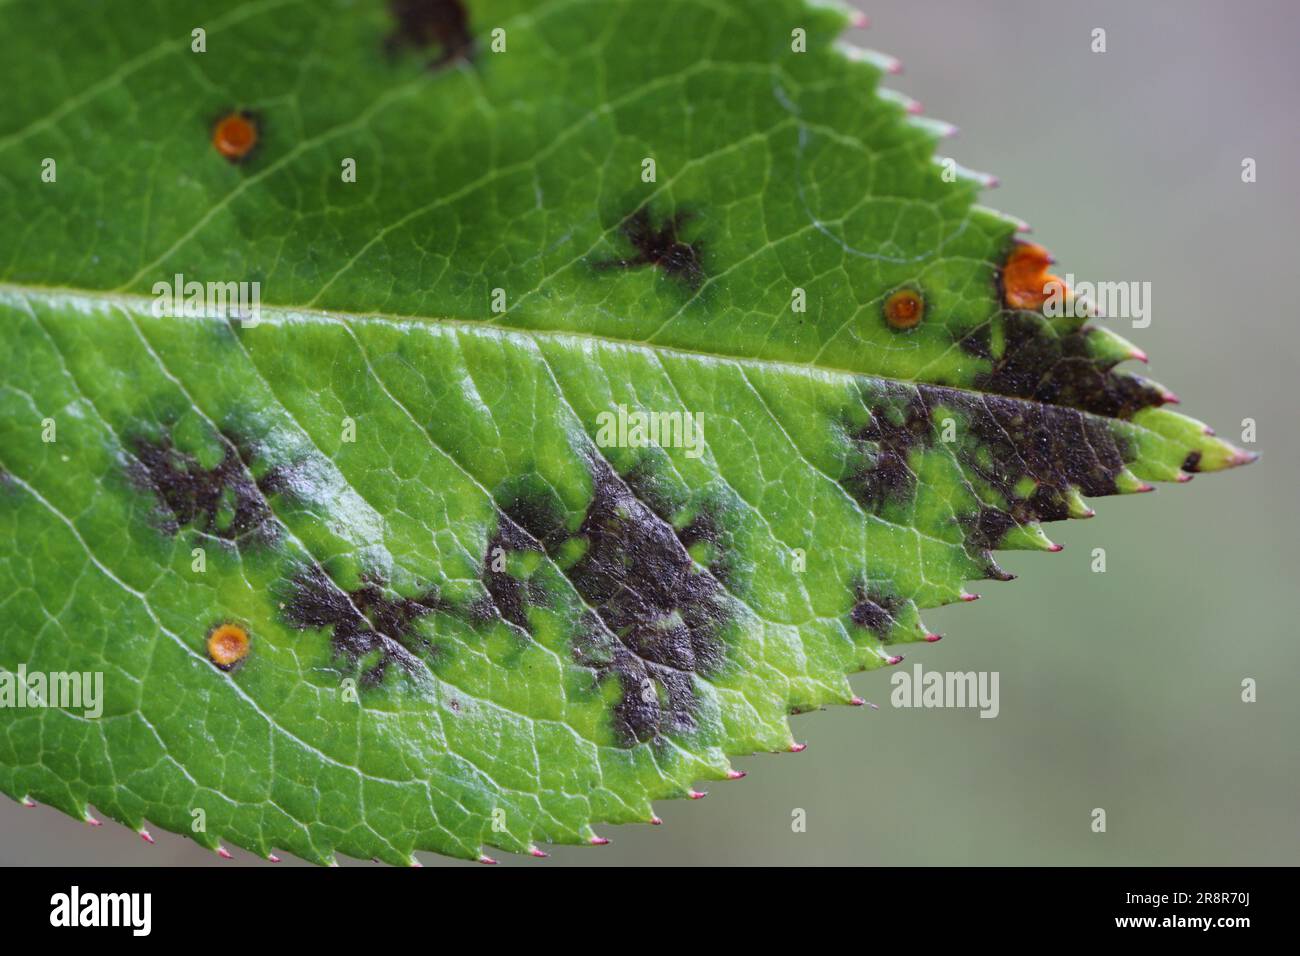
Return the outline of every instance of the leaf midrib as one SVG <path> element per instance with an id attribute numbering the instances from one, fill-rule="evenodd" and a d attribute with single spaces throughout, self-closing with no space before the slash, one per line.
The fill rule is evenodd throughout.
<path id="1" fill-rule="evenodd" d="M 659 344 L 595 333 L 504 325 L 495 321 L 406 315 L 378 312 L 354 312 L 345 310 L 269 305 L 261 303 L 262 318 L 254 325 L 287 324 L 306 320 L 326 324 L 380 323 L 400 328 L 444 327 L 509 337 L 516 336 L 537 341 L 582 341 L 655 354 L 667 354 L 691 360 L 723 364 L 750 365 L 807 375 L 843 376 L 850 379 L 864 378 L 911 387 L 923 386 L 980 397 L 996 394 L 958 386 L 898 378 L 839 366 L 716 352 Z M 137 313 L 151 314 L 152 296 L 105 290 L 91 290 L 0 282 L 0 298 L 12 296 L 42 299 L 52 304 L 69 299 L 128 308 Z M 1050 404 L 998 394 L 1000 399 L 1034 405 Z M 207 321 L 239 321 L 236 317 L 210 315 L 201 319 Z M 1050 406 L 1069 409 L 1096 418 L 1110 418 L 1065 406 Z M 199 321 L 188 317 L 173 317 L 176 321 Z"/>

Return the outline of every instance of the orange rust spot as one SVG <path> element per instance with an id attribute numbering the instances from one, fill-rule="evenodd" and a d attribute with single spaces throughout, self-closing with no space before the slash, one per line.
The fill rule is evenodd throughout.
<path id="1" fill-rule="evenodd" d="M 247 631 L 241 626 L 231 623 L 223 623 L 212 629 L 208 635 L 207 646 L 209 658 L 220 670 L 229 670 L 247 656 L 250 646 L 250 639 Z"/>
<path id="2" fill-rule="evenodd" d="M 1040 309 L 1055 287 L 1061 291 L 1057 294 L 1065 295 L 1066 290 L 1064 281 L 1047 271 L 1054 260 L 1044 247 L 1033 243 L 1017 243 L 1013 248 L 1003 267 L 1001 278 L 1004 303 L 1010 308 L 1029 309 Z"/>
<path id="3" fill-rule="evenodd" d="M 237 163 L 245 159 L 257 144 L 259 137 L 258 127 L 253 116 L 243 111 L 226 115 L 217 122 L 213 129 L 212 140 L 214 146 L 221 155 L 233 163 Z"/>
<path id="4" fill-rule="evenodd" d="M 918 325 L 924 316 L 925 306 L 924 300 L 920 293 L 912 289 L 900 289 L 889 296 L 884 302 L 883 311 L 885 320 L 893 329 L 908 330 Z"/>

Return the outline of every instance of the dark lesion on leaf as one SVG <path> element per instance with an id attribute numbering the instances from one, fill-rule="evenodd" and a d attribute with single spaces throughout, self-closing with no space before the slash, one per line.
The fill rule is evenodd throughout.
<path id="1" fill-rule="evenodd" d="M 534 580 L 517 578 L 509 569 L 509 558 L 513 554 L 540 552 L 540 547 L 535 539 L 508 515 L 503 513 L 500 517 L 498 528 L 488 542 L 479 577 L 486 594 L 469 604 L 466 615 L 472 624 L 481 625 L 499 618 L 524 634 L 531 634 L 532 628 L 528 619 L 527 607 L 545 605 L 547 601 L 545 589 Z"/>
<path id="2" fill-rule="evenodd" d="M 385 39 L 385 48 L 391 56 L 406 47 L 422 50 L 436 46 L 441 53 L 429 63 L 429 69 L 437 70 L 458 61 L 471 59 L 474 51 L 474 41 L 469 29 L 468 14 L 465 4 L 459 0 L 389 0 L 388 7 L 396 23 L 395 30 Z"/>
<path id="3" fill-rule="evenodd" d="M 420 668 L 417 652 L 434 650 L 416 629 L 419 619 L 433 612 L 452 610 L 433 590 L 412 598 L 395 594 L 375 577 L 364 578 L 359 587 L 349 591 L 339 586 L 319 564 L 313 563 L 298 570 L 290 580 L 283 610 L 284 619 L 297 630 L 329 629 L 334 653 L 352 667 L 366 663 L 361 682 L 368 686 L 377 685 L 383 680 L 390 666 L 395 664 L 408 673 L 414 674 Z"/>
<path id="4" fill-rule="evenodd" d="M 255 445 L 234 433 L 223 430 L 218 433 L 223 456 L 215 466 L 206 469 L 195 456 L 176 448 L 169 431 L 158 438 L 138 437 L 127 442 L 131 456 L 126 467 L 128 475 L 137 487 L 153 492 L 159 501 L 164 532 L 175 535 L 182 527 L 191 527 L 200 532 L 233 543 L 274 541 L 279 528 L 267 499 L 285 488 L 285 468 L 270 468 L 255 478 L 253 471 L 256 454 Z"/>
<path id="5" fill-rule="evenodd" d="M 1168 394 L 1144 378 L 1116 371 L 1090 355 L 1087 338 L 1092 330 L 1086 327 L 1062 334 L 1040 316 L 1021 311 L 1003 312 L 999 318 L 1005 343 L 1000 357 L 993 359 L 991 370 L 975 377 L 974 384 L 978 390 L 1076 409 L 1108 417 L 1128 419 L 1143 408 L 1162 405 L 1170 399 Z M 969 352 L 988 340 L 968 337 L 962 343 Z"/>
<path id="6" fill-rule="evenodd" d="M 732 533 L 726 526 L 724 519 L 728 506 L 715 495 L 708 493 L 690 493 L 669 480 L 664 465 L 647 455 L 622 474 L 622 479 L 631 493 L 665 523 L 673 528 L 681 544 L 695 560 L 703 564 L 717 581 L 730 589 L 738 586 L 734 561 L 737 551 Z"/>
<path id="7" fill-rule="evenodd" d="M 972 356 L 988 360 L 993 360 L 991 340 L 992 326 L 991 322 L 984 322 L 974 328 L 955 337 L 959 348 L 965 353 Z"/>
<path id="8" fill-rule="evenodd" d="M 997 549 L 1008 533 L 1017 526 L 1017 519 L 1009 512 L 990 506 L 981 506 L 972 513 L 961 515 L 958 520 L 965 532 L 965 543 L 967 548 L 974 552 L 985 552 Z M 1025 508 L 1019 508 L 1013 503 L 1011 507 L 1022 512 L 1023 520 L 1031 520 Z"/>
<path id="9" fill-rule="evenodd" d="M 621 226 L 622 235 L 633 250 L 633 255 L 595 263 L 592 267 L 600 271 L 619 269 L 633 269 L 648 265 L 658 268 L 667 276 L 694 290 L 699 288 L 704 279 L 700 243 L 685 241 L 682 237 L 683 228 L 693 217 L 692 213 L 679 211 L 664 219 L 657 225 L 653 222 L 648 207 L 642 206 L 624 220 Z"/>
<path id="10" fill-rule="evenodd" d="M 882 642 L 887 642 L 892 629 L 897 621 L 897 616 L 904 604 L 903 600 L 879 584 L 860 580 L 854 586 L 854 603 L 849 617 L 855 625 L 870 631 Z"/>
<path id="11" fill-rule="evenodd" d="M 1004 506 L 985 505 L 957 519 L 965 530 L 967 547 L 980 555 L 997 548 L 1011 529 L 1021 524 L 1066 519 L 1069 515 L 1069 496 L 1073 488 L 1085 496 L 1102 496 L 1117 493 L 1116 479 L 1131 454 L 1125 443 L 1105 422 L 1074 409 L 990 396 L 976 396 L 942 389 L 926 389 L 927 399 L 958 411 L 965 422 L 953 449 L 967 474 L 995 492 Z"/>
<path id="12" fill-rule="evenodd" d="M 917 479 L 909 461 L 911 450 L 931 445 L 934 429 L 930 411 L 919 392 L 912 392 L 900 402 L 899 396 L 882 397 L 869 403 L 870 421 L 865 425 L 847 430 L 847 436 L 855 461 L 847 475 L 841 479 L 841 485 L 867 511 L 878 514 L 887 504 L 905 504 L 913 499 Z"/>
<path id="13" fill-rule="evenodd" d="M 927 385 L 882 388 L 876 383 L 863 389 L 863 401 L 871 416 L 866 425 L 842 426 L 849 466 L 839 483 L 868 513 L 879 514 L 888 506 L 911 504 L 918 490 L 912 455 L 950 448 L 980 505 L 956 517 L 969 552 L 983 563 L 987 576 L 1004 579 L 1009 576 L 992 562 L 989 552 L 1000 547 L 1011 530 L 1019 525 L 1068 518 L 1074 495 L 1101 496 L 1117 493 L 1117 480 L 1132 452 L 1106 421 L 1070 407 Z M 945 419 L 951 415 L 955 429 L 950 442 L 940 442 L 941 409 Z"/>
<path id="14" fill-rule="evenodd" d="M 695 677 L 715 674 L 725 663 L 724 627 L 734 618 L 733 604 L 716 578 L 693 561 L 677 531 L 632 491 L 628 484 L 593 450 L 587 456 L 594 495 L 578 528 L 570 534 L 552 501 L 529 496 L 508 504 L 506 513 L 552 556 L 568 542 L 581 544 L 581 554 L 564 572 L 587 606 L 571 646 L 575 662 L 592 670 L 598 683 L 612 677 L 619 681 L 621 694 L 613 709 L 613 727 L 619 743 L 627 748 L 643 742 L 664 745 L 666 735 L 693 732 L 697 727 L 698 700 Z"/>

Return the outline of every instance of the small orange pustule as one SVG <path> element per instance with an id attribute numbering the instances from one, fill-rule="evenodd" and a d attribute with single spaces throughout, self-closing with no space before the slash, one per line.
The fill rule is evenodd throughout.
<path id="1" fill-rule="evenodd" d="M 241 626 L 231 623 L 224 623 L 212 628 L 207 639 L 207 649 L 210 660 L 220 669 L 229 670 L 247 656 L 250 648 L 250 639 L 247 631 Z"/>
<path id="2" fill-rule="evenodd" d="M 1067 291 L 1065 284 L 1061 279 L 1046 270 L 1055 261 L 1045 248 L 1033 243 L 1016 243 L 1003 266 L 1002 275 L 1002 288 L 1005 305 L 1010 308 L 1029 309 L 1040 309 L 1055 289 L 1059 295 L 1065 295 Z"/>
<path id="3" fill-rule="evenodd" d="M 259 135 L 256 123 L 248 114 L 236 112 L 225 116 L 219 120 L 213 128 L 212 139 L 213 145 L 221 155 L 232 162 L 239 162 L 248 156 L 257 143 Z"/>
<path id="4" fill-rule="evenodd" d="M 904 330 L 914 328 L 923 319 L 925 302 L 920 293 L 912 289 L 905 288 L 890 294 L 884 302 L 883 313 L 886 321 L 893 329 Z"/>

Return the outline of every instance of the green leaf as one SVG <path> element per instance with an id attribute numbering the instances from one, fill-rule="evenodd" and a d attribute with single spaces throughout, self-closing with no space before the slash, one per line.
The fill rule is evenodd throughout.
<path id="1" fill-rule="evenodd" d="M 598 839 L 593 824 L 653 820 L 652 802 L 731 775 L 731 755 L 795 749 L 788 714 L 855 698 L 845 675 L 897 662 L 903 644 L 931 639 L 919 611 L 965 598 L 968 580 L 1005 577 L 989 553 L 997 548 L 1052 548 L 1039 523 L 1091 513 L 1084 497 L 1130 492 L 1249 459 L 1166 405 L 1168 391 L 1115 365 L 1141 353 L 1104 327 L 1046 313 L 1046 253 L 1015 241 L 1016 220 L 974 205 L 983 178 L 933 157 L 943 128 L 879 85 L 889 58 L 840 46 L 845 13 L 792 0 L 753 5 L 723 0 L 471 0 L 464 22 L 455 2 L 192 4 L 15 0 L 0 8 L 0 33 L 22 40 L 0 66 L 9 103 L 0 121 L 0 318 L 4 342 L 0 413 L 0 692 L 0 791 L 86 816 L 88 806 L 142 831 L 147 820 L 215 849 L 226 843 L 328 863 L 336 852 L 405 864 L 418 849 L 465 857 Z M 260 311 L 204 300 L 202 314 L 162 314 L 172 282 L 258 283 Z M 51 707 L 20 706 L 41 674 L 103 675 L 102 714 L 46 691 Z M 661 412 L 659 443 L 639 447 L 636 424 Z M 257 140 L 250 153 L 218 127 L 230 115 Z"/>

